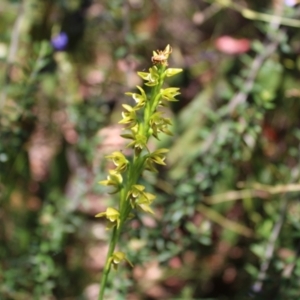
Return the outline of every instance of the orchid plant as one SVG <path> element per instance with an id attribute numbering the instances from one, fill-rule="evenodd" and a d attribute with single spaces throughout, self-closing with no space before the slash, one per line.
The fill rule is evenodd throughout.
<path id="1" fill-rule="evenodd" d="M 162 88 L 166 77 L 170 77 L 180 73 L 183 69 L 175 68 L 168 68 L 168 58 L 172 51 L 171 45 L 167 45 L 163 51 L 153 51 L 152 61 L 153 65 L 148 72 L 138 72 L 137 74 L 145 81 L 145 85 L 149 87 L 151 91 L 148 95 L 141 86 L 137 86 L 138 92 L 134 93 L 128 92 L 126 94 L 132 97 L 137 105 L 131 106 L 127 104 L 123 104 L 122 120 L 118 123 L 124 124 L 124 132 L 121 136 L 129 141 L 127 147 L 133 149 L 133 156 L 127 157 L 120 151 L 116 151 L 105 157 L 113 162 L 115 169 L 109 171 L 109 174 L 106 180 L 100 181 L 100 184 L 111 187 L 111 194 L 119 194 L 119 200 L 116 207 L 109 207 L 103 212 L 98 213 L 95 217 L 102 217 L 106 218 L 108 222 L 107 229 L 112 230 L 111 238 L 100 285 L 99 300 L 104 299 L 104 294 L 108 278 L 111 268 L 117 269 L 120 263 L 125 261 L 132 266 L 132 264 L 126 257 L 125 253 L 116 250 L 120 235 L 127 221 L 133 218 L 135 213 L 141 211 L 147 213 L 154 214 L 151 205 L 155 198 L 155 195 L 147 192 L 145 186 L 139 184 L 139 180 L 144 170 L 152 172 L 157 172 L 156 165 L 165 165 L 165 160 L 168 149 L 162 148 L 151 152 L 147 145 L 151 136 L 159 140 L 159 133 L 164 133 L 171 136 L 172 134 L 168 127 L 172 124 L 170 118 L 165 118 L 163 112 L 158 108 L 166 106 L 168 102 L 177 101 L 176 96 L 180 94 L 179 88 L 174 87 Z"/>

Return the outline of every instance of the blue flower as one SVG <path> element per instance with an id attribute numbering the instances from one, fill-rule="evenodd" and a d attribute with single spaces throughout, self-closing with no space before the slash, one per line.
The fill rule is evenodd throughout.
<path id="1" fill-rule="evenodd" d="M 54 49 L 60 51 L 65 50 L 68 44 L 69 39 L 67 34 L 64 32 L 60 32 L 59 34 L 55 36 L 51 39 L 51 43 Z"/>

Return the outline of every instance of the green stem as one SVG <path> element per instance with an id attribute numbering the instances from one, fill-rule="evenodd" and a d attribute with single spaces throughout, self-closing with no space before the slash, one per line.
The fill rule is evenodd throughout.
<path id="1" fill-rule="evenodd" d="M 100 286 L 100 290 L 98 300 L 103 300 L 104 298 L 104 294 L 107 282 L 111 267 L 110 259 L 113 254 L 119 237 L 123 223 L 122 225 L 122 221 L 119 227 L 120 228 L 114 227 L 112 235 L 110 242 L 109 249 L 106 258 L 105 267 L 103 273 L 101 277 Z"/>

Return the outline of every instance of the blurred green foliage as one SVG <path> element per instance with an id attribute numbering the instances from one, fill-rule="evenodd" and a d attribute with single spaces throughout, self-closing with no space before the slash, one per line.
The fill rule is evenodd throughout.
<path id="1" fill-rule="evenodd" d="M 162 168 L 157 177 L 146 173 L 144 185 L 158 196 L 155 218 L 143 217 L 136 219 L 123 236 L 129 259 L 135 264 L 134 268 L 119 268 L 116 280 L 110 284 L 112 299 L 299 299 L 300 206 L 298 199 L 300 190 L 299 177 L 300 147 L 299 99 L 300 39 L 299 23 L 300 7 L 288 7 L 284 1 L 190 1 L 96 0 L 48 1 L 34 0 L 13 1 L 3 0 L 0 12 L 0 299 L 93 299 L 105 255 L 107 239 L 103 223 L 93 217 L 110 201 L 96 182 L 106 177 L 103 155 L 123 147 L 116 124 L 119 118 L 121 104 L 129 100 L 123 94 L 140 83 L 135 73 L 149 67 L 152 50 L 162 49 L 169 43 L 173 48 L 171 66 L 184 68 L 184 73 L 169 85 L 181 86 L 181 100 L 171 108 L 174 137 L 162 139 L 159 146 L 170 148 L 167 168 Z M 60 50 L 55 39 L 63 31 L 69 38 Z"/>

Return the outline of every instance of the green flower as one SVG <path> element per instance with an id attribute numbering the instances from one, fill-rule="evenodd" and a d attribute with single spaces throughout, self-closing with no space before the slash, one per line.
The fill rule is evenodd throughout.
<path id="1" fill-rule="evenodd" d="M 144 106 L 147 100 L 147 97 L 144 90 L 140 87 L 138 86 L 136 87 L 140 90 L 141 94 L 134 93 L 130 93 L 130 92 L 124 94 L 128 95 L 132 96 L 132 97 L 137 104 L 135 107 L 136 108 L 140 108 Z"/>
<path id="2" fill-rule="evenodd" d="M 122 117 L 124 118 L 120 121 L 118 122 L 121 124 L 129 124 L 128 127 L 134 127 L 137 123 L 137 119 L 136 112 L 137 108 L 134 108 L 129 105 L 125 104 L 121 105 L 128 111 L 126 112 L 122 112 Z"/>
<path id="3" fill-rule="evenodd" d="M 109 229 L 115 226 L 117 226 L 118 229 L 120 225 L 120 213 L 116 209 L 109 207 L 108 207 L 105 212 L 98 213 L 95 217 L 106 217 L 110 222 L 110 223 L 107 227 L 107 229 Z"/>
<path id="4" fill-rule="evenodd" d="M 139 151 L 145 148 L 147 144 L 147 137 L 144 135 L 132 132 L 131 134 L 126 134 L 120 135 L 123 137 L 128 139 L 132 139 L 133 141 L 129 143 L 126 147 L 131 147 Z"/>
<path id="5" fill-rule="evenodd" d="M 138 208 L 144 211 L 144 212 L 148 212 L 152 214 L 155 214 L 150 206 L 155 198 L 156 198 L 156 196 L 150 193 L 147 193 L 145 192 L 136 200 L 135 205 Z"/>
<path id="6" fill-rule="evenodd" d="M 158 135 L 159 132 L 163 132 L 166 134 L 171 136 L 172 134 L 172 133 L 168 128 L 169 125 L 172 125 L 171 119 L 169 118 L 164 118 L 160 115 L 164 114 L 161 112 L 155 112 L 151 117 L 150 122 L 150 126 L 152 130 L 152 134 L 155 138 L 159 140 Z"/>
<path id="7" fill-rule="evenodd" d="M 119 264 L 123 261 L 127 261 L 130 266 L 133 267 L 133 264 L 127 259 L 125 254 L 122 252 L 114 252 L 111 257 L 110 257 L 108 262 L 110 263 L 108 264 L 112 264 L 113 267 L 116 271 L 117 269 Z"/>
<path id="8" fill-rule="evenodd" d="M 132 207 L 133 208 L 138 208 L 146 212 L 148 212 L 154 214 L 154 213 L 150 206 L 155 198 L 156 198 L 156 196 L 150 193 L 145 192 L 145 187 L 142 185 L 133 185 L 131 189 L 128 193 L 127 197 L 129 200 Z"/>
<path id="9" fill-rule="evenodd" d="M 159 77 L 158 70 L 156 66 L 153 67 L 149 69 L 149 73 L 145 72 L 137 72 L 137 73 L 143 80 L 148 81 L 145 85 L 150 86 L 155 86 L 157 85 L 159 81 Z"/>
<path id="10" fill-rule="evenodd" d="M 154 165 L 154 164 L 165 165 L 166 165 L 164 161 L 165 161 L 165 153 L 166 153 L 170 150 L 163 148 L 161 149 L 159 149 L 150 154 L 146 160 L 146 164 L 145 165 L 146 169 L 152 172 L 158 172 Z"/>
<path id="11" fill-rule="evenodd" d="M 161 89 L 161 95 L 164 100 L 171 101 L 178 101 L 175 97 L 180 94 L 179 89 L 180 88 L 176 88 L 172 87 L 174 88 Z"/>
<path id="12" fill-rule="evenodd" d="M 128 161 L 122 152 L 118 151 L 114 151 L 111 155 L 106 156 L 107 159 L 111 159 L 116 167 L 118 167 L 114 170 L 119 173 L 120 172 L 124 172 L 126 169 L 129 162 Z"/>
<path id="13" fill-rule="evenodd" d="M 138 198 L 141 193 L 145 190 L 145 186 L 141 185 L 136 185 L 138 184 L 131 186 L 131 190 L 128 193 L 128 198 L 131 197 L 135 199 Z"/>
<path id="14" fill-rule="evenodd" d="M 123 180 L 122 176 L 116 171 L 114 170 L 110 170 L 109 173 L 110 175 L 107 176 L 107 180 L 100 181 L 99 183 L 106 186 L 112 186 L 116 188 L 114 191 L 110 192 L 110 194 L 112 194 L 116 193 L 121 189 Z"/>

